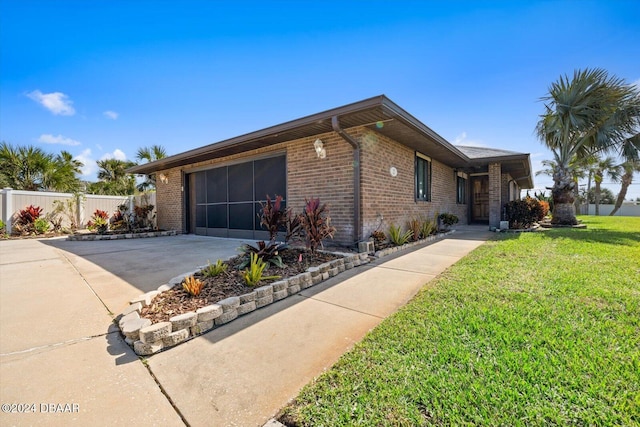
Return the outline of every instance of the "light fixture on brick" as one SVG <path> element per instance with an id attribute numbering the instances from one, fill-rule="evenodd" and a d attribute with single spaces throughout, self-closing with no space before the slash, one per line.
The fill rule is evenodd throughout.
<path id="1" fill-rule="evenodd" d="M 165 174 L 161 173 L 159 175 L 160 182 L 164 183 L 162 184 L 167 184 L 169 180 L 168 181 L 168 177 Z"/>
<path id="2" fill-rule="evenodd" d="M 322 159 L 326 158 L 326 151 L 324 147 L 323 143 L 320 139 L 316 139 L 314 143 L 314 145 L 315 151 L 318 157 Z"/>

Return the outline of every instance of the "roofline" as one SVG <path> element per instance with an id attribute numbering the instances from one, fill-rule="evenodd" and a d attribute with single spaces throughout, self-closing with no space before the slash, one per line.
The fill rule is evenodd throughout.
<path id="1" fill-rule="evenodd" d="M 126 172 L 137 174 L 144 174 L 163 169 L 163 165 L 168 165 L 169 163 L 187 160 L 192 157 L 197 157 L 208 152 L 216 151 L 240 143 L 263 138 L 322 120 L 348 113 L 356 112 L 384 104 L 385 99 L 390 102 L 384 95 L 379 95 L 374 97 L 296 119 L 266 128 L 210 144 L 158 160 L 129 168 Z"/>
<path id="2" fill-rule="evenodd" d="M 149 174 L 161 170 L 180 166 L 190 163 L 189 160 L 199 158 L 208 154 L 213 155 L 217 152 L 238 145 L 277 136 L 282 133 L 336 117 L 378 107 L 388 116 L 403 123 L 436 142 L 468 165 L 474 165 L 492 162 L 499 162 L 519 160 L 526 161 L 531 172 L 531 164 L 529 154 L 521 153 L 515 153 L 511 155 L 480 158 L 470 158 L 466 154 L 398 105 L 383 94 L 292 120 L 279 124 L 200 147 L 127 169 L 127 173 L 138 174 Z"/>

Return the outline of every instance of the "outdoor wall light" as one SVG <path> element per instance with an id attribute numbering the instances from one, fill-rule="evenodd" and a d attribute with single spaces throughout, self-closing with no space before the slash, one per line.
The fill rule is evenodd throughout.
<path id="1" fill-rule="evenodd" d="M 324 147 L 323 143 L 320 139 L 316 139 L 314 143 L 315 152 L 316 152 L 318 158 L 324 159 L 326 156 L 326 151 Z"/>
<path id="2" fill-rule="evenodd" d="M 160 172 L 159 177 L 160 181 L 164 184 L 167 184 L 169 180 L 168 181 L 168 177 L 165 174 L 161 173 Z"/>

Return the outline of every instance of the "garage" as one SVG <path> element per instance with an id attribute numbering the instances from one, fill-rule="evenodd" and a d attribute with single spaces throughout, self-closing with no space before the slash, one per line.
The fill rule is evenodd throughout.
<path id="1" fill-rule="evenodd" d="M 286 155 L 279 155 L 217 167 L 190 173 L 185 181 L 188 186 L 188 228 L 190 232 L 200 235 L 248 239 L 266 239 L 269 235 L 261 228 L 259 216 L 261 209 L 261 202 L 265 202 L 268 194 L 272 199 L 276 194 L 286 198 Z"/>

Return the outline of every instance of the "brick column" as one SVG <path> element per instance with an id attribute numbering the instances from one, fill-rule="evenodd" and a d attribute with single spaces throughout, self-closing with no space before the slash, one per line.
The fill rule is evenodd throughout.
<path id="1" fill-rule="evenodd" d="M 489 175 L 489 227 L 499 227 L 501 218 L 502 208 L 502 190 L 501 167 L 501 163 L 492 163 L 488 165 Z"/>

